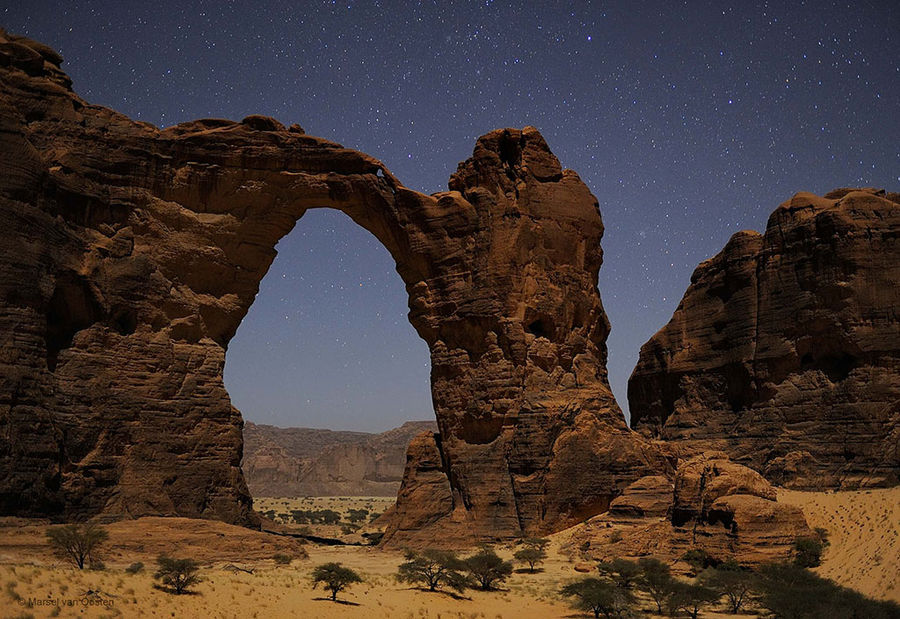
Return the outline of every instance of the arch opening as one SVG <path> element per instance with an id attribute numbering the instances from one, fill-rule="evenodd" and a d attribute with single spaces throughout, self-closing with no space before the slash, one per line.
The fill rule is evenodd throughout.
<path id="1" fill-rule="evenodd" d="M 380 432 L 413 420 L 434 420 L 429 381 L 430 364 L 428 348 L 408 322 L 407 293 L 389 252 L 376 237 L 339 210 L 328 208 L 310 209 L 276 245 L 277 256 L 259 286 L 257 296 L 228 346 L 224 375 L 227 390 L 246 420 L 284 427 L 309 427 L 372 432 Z"/>

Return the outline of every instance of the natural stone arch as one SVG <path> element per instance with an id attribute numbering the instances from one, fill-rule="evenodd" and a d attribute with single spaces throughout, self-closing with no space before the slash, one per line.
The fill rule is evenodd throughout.
<path id="1" fill-rule="evenodd" d="M 428 196 L 406 189 L 378 160 L 256 115 L 240 123 L 208 118 L 161 131 L 78 99 L 53 52 L 24 40 L 6 40 L 7 45 L 42 58 L 22 68 L 14 58 L 2 68 L 3 151 L 17 155 L 1 162 L 0 229 L 10 231 L 2 244 L 0 335 L 10 342 L 0 363 L 0 466 L 10 473 L 0 480 L 0 508 L 7 513 L 85 517 L 95 514 L 174 514 L 254 522 L 241 471 L 241 421 L 221 382 L 226 347 L 253 300 L 278 243 L 309 207 L 336 207 L 376 236 L 392 255 L 409 294 L 410 322 L 429 346 L 432 363 L 432 390 L 440 437 L 421 437 L 415 442 L 388 537 L 397 544 L 440 522 L 446 538 L 501 537 L 560 528 L 604 509 L 629 481 L 668 466 L 657 450 L 628 430 L 607 382 L 605 341 L 609 328 L 596 286 L 603 229 L 596 200 L 574 172 L 562 169 L 535 128 L 498 130 L 479 139 L 474 152 L 450 179 L 450 191 Z"/>

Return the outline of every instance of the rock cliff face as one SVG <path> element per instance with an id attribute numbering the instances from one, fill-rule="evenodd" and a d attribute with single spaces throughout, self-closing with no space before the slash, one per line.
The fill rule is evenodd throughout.
<path id="1" fill-rule="evenodd" d="M 609 327 L 596 287 L 603 229 L 597 202 L 575 172 L 564 170 L 534 128 L 497 130 L 479 139 L 474 152 L 450 179 L 450 191 L 429 196 L 406 189 L 378 160 L 257 115 L 234 121 L 207 118 L 161 130 L 84 101 L 73 94 L 57 53 L 33 41 L 0 34 L 0 266 L 0 513 L 82 519 L 95 514 L 173 514 L 252 524 L 251 500 L 241 472 L 242 422 L 221 382 L 227 344 L 250 306 L 275 255 L 275 245 L 311 207 L 338 208 L 376 236 L 391 253 L 409 294 L 410 322 L 431 349 L 433 397 L 441 440 L 433 442 L 431 475 L 450 497 L 426 506 L 432 525 L 451 518 L 486 537 L 557 529 L 603 510 L 633 479 L 669 467 L 659 450 L 627 428 L 607 383 L 605 341 Z M 411 478 L 396 513 L 405 514 L 404 497 L 417 492 Z M 401 517 L 394 530 L 411 530 Z"/>
<path id="2" fill-rule="evenodd" d="M 378 434 L 358 432 L 340 432 L 303 428 L 283 428 L 246 422 L 244 428 L 244 455 L 242 467 L 251 495 L 258 497 L 300 496 L 396 496 L 405 468 L 407 448 L 412 437 L 424 431 L 436 431 L 436 424 L 432 421 L 406 422 L 400 427 Z"/>
<path id="3" fill-rule="evenodd" d="M 672 441 L 687 454 L 718 448 L 779 484 L 796 487 L 850 487 L 899 483 L 900 467 L 900 196 L 870 189 L 840 189 L 821 197 L 800 192 L 771 215 L 765 233 L 739 232 L 718 255 L 699 266 L 672 320 L 641 348 L 640 359 L 628 384 L 633 426 L 648 435 Z"/>

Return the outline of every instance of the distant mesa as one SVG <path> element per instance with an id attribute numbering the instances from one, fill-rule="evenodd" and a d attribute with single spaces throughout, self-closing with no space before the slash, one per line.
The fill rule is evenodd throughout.
<path id="1" fill-rule="evenodd" d="M 437 432 L 435 421 L 413 421 L 379 434 L 360 432 L 336 431 L 302 428 L 285 428 L 244 422 L 244 453 L 242 468 L 251 494 L 256 497 L 307 496 L 396 496 L 405 469 L 407 447 L 414 436 L 422 432 Z"/>

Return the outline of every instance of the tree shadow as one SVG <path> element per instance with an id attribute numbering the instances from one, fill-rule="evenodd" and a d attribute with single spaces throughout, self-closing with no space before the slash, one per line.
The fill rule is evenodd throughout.
<path id="1" fill-rule="evenodd" d="M 176 592 L 175 588 L 154 583 L 152 586 L 154 589 L 175 595 L 194 596 L 198 596 L 203 594 L 197 591 L 193 591 L 185 590 L 180 593 Z"/>
<path id="2" fill-rule="evenodd" d="M 519 568 L 515 570 L 515 573 L 520 574 L 536 574 L 544 572 L 544 568 L 536 568 L 532 570 L 528 568 Z"/>
<path id="3" fill-rule="evenodd" d="M 360 606 L 360 604 L 346 600 L 342 600 L 338 599 L 333 600 L 329 597 L 318 597 L 312 599 L 315 601 L 326 601 L 348 606 Z"/>
<path id="4" fill-rule="evenodd" d="M 458 601 L 466 600 L 471 602 L 471 598 L 455 592 L 454 591 L 441 589 L 432 590 L 427 587 L 409 587 L 405 590 L 418 591 L 431 594 L 438 594 L 446 596 Z"/>

